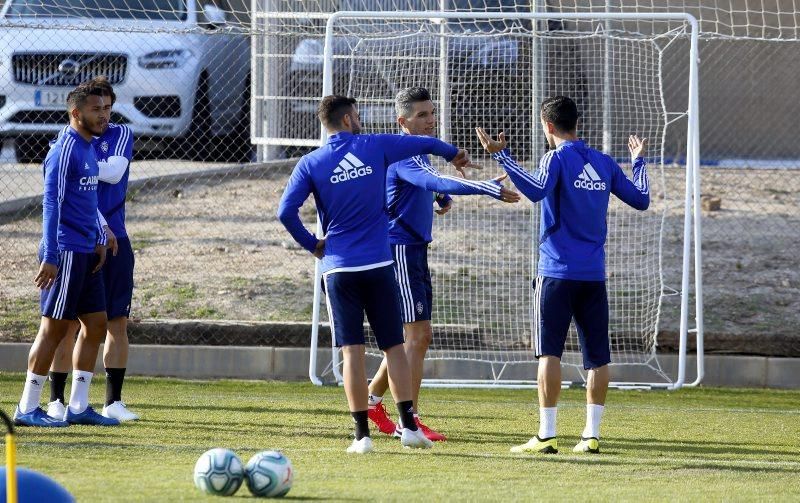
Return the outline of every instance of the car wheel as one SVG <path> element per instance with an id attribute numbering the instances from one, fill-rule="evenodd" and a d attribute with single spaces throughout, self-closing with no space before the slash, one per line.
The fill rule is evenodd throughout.
<path id="1" fill-rule="evenodd" d="M 211 161 L 215 150 L 211 130 L 211 116 L 208 83 L 208 77 L 204 72 L 199 79 L 194 105 L 192 112 L 192 117 L 189 130 L 181 143 L 184 151 L 182 157 L 197 161 Z"/>
<path id="2" fill-rule="evenodd" d="M 230 128 L 227 127 L 224 129 L 232 131 L 221 139 L 216 155 L 217 161 L 226 162 L 245 163 L 249 162 L 253 159 L 254 151 L 254 147 L 251 143 L 250 132 L 250 76 L 248 75 L 245 80 L 244 87 L 238 113 L 235 119 L 233 120 Z"/>

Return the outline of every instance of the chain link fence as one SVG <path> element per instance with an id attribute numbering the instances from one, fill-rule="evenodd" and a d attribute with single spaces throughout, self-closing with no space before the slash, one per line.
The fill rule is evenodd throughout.
<path id="1" fill-rule="evenodd" d="M 706 332 L 722 338 L 717 350 L 758 352 L 760 348 L 739 342 L 755 336 L 796 338 L 793 327 L 800 321 L 800 276 L 793 248 L 800 237 L 800 147 L 794 135 L 800 104 L 794 97 L 800 64 L 798 12 L 791 1 L 731 1 L 723 7 L 714 1 L 372 0 L 259 0 L 251 2 L 177 0 L 5 1 L 0 27 L 0 340 L 28 341 L 38 327 L 38 296 L 32 283 L 41 228 L 42 159 L 56 134 L 66 123 L 65 94 L 81 81 L 102 74 L 110 78 L 118 98 L 111 121 L 128 125 L 136 137 L 127 202 L 127 225 L 136 256 L 132 341 L 226 344 L 302 344 L 303 324 L 311 320 L 313 261 L 289 237 L 275 217 L 278 200 L 294 163 L 290 159 L 312 148 L 320 133 L 313 114 L 321 92 L 321 53 L 325 19 L 334 10 L 479 10 L 521 12 L 690 12 L 701 20 L 700 99 Z M 677 110 L 685 101 L 686 39 L 663 51 L 660 80 L 665 110 Z M 678 114 L 663 141 L 667 185 L 680 185 L 686 127 Z M 678 330 L 677 300 L 668 297 L 659 325 L 668 334 Z M 590 63 L 578 45 L 560 57 L 580 75 Z M 599 27 L 647 34 L 670 28 L 643 22 Z M 380 106 L 371 108 L 365 127 L 392 120 Z M 675 226 L 666 228 L 662 239 L 668 248 L 678 246 L 681 235 Z M 599 124 L 582 133 L 597 147 L 603 146 Z M 308 227 L 313 228 L 315 215 L 312 201 L 301 212 Z M 541 29 L 555 33 L 564 27 L 550 22 Z M 486 89 L 488 103 L 503 89 Z M 612 131 L 616 142 L 632 131 Z M 278 331 L 264 328 L 270 322 L 283 323 Z M 535 139 L 537 123 L 526 133 Z M 620 113 L 636 114 L 635 105 Z"/>

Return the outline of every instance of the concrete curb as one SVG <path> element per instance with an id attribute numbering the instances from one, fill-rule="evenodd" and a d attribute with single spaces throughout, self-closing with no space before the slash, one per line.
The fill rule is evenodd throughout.
<path id="1" fill-rule="evenodd" d="M 300 381 L 308 379 L 309 348 L 218 346 L 130 345 L 129 375 L 166 376 L 194 379 L 206 379 L 225 378 Z M 800 358 L 781 358 L 729 355 L 707 355 L 705 359 L 706 375 L 701 384 L 708 386 L 741 387 L 762 387 L 800 389 Z M 447 360 L 431 360 L 426 363 L 426 378 L 478 379 L 491 377 L 491 366 L 482 363 Z M 0 348 L 0 371 L 17 372 L 25 371 L 30 343 L 1 343 Z M 612 381 L 639 381 L 654 380 L 652 373 L 648 374 L 640 367 L 623 365 L 614 367 Z M 536 374 L 536 364 L 527 363 L 511 366 L 504 372 L 504 377 L 510 379 L 533 379 Z M 672 354 L 659 356 L 663 371 L 674 376 L 677 369 L 677 356 Z M 320 351 L 318 366 L 319 372 L 330 363 L 330 350 Z M 687 383 L 694 380 L 695 358 L 689 357 L 687 363 Z M 575 369 L 565 367 L 564 380 L 581 380 Z M 369 364 L 373 371 L 379 362 L 377 358 L 369 358 Z M 102 365 L 99 361 L 95 372 L 102 372 Z"/>

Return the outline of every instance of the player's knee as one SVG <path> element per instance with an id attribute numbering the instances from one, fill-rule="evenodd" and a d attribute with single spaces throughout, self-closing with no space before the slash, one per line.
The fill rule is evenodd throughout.
<path id="1" fill-rule="evenodd" d="M 81 330 L 80 337 L 85 341 L 99 344 L 105 339 L 107 332 L 107 324 L 103 321 L 97 321 L 85 324 L 85 330 Z"/>
<path id="2" fill-rule="evenodd" d="M 411 333 L 407 335 L 406 345 L 414 350 L 419 350 L 423 351 L 428 349 L 429 345 L 431 344 L 432 338 L 430 334 L 426 332 L 418 332 L 416 333 Z"/>

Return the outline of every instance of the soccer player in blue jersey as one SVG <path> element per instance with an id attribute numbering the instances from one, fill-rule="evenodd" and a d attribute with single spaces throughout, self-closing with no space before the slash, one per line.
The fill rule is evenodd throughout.
<path id="1" fill-rule="evenodd" d="M 373 450 L 368 421 L 368 391 L 365 364 L 365 343 L 363 324 L 365 312 L 378 344 L 386 356 L 390 384 L 402 425 L 401 442 L 405 447 L 428 448 L 433 445 L 417 427 L 413 417 L 413 397 L 409 367 L 403 346 L 403 333 L 399 292 L 392 265 L 385 183 L 388 165 L 417 155 L 432 154 L 445 158 L 460 169 L 470 164 L 467 152 L 434 138 L 408 135 L 361 134 L 361 125 L 354 99 L 340 96 L 327 96 L 320 102 L 318 117 L 330 135 L 326 144 L 301 158 L 291 176 L 280 202 L 278 217 L 295 240 L 305 249 L 320 259 L 330 320 L 331 332 L 337 346 L 342 347 L 344 385 L 349 407 L 355 423 L 355 438 L 347 453 L 365 453 Z M 306 229 L 299 218 L 299 209 L 312 192 L 325 237 L 320 240 Z"/>
<path id="2" fill-rule="evenodd" d="M 541 106 L 541 123 L 551 150 L 543 156 L 535 173 L 529 173 L 518 165 L 507 148 L 503 132 L 496 141 L 479 127 L 477 132 L 483 146 L 503 167 L 519 190 L 533 202 L 542 200 L 538 273 L 535 283 L 534 303 L 534 350 L 538 361 L 538 392 L 540 411 L 539 433 L 524 444 L 510 448 L 512 452 L 556 453 L 558 449 L 556 434 L 557 404 L 561 388 L 561 359 L 570 323 L 574 319 L 580 341 L 584 366 L 588 372 L 586 425 L 574 452 L 599 453 L 600 426 L 609 381 L 610 345 L 608 333 L 609 312 L 605 279 L 605 243 L 607 235 L 606 217 L 611 193 L 636 210 L 646 210 L 650 204 L 649 183 L 645 160 L 647 140 L 631 134 L 628 144 L 633 163 L 632 178 L 628 177 L 611 157 L 587 146 L 576 134 L 579 114 L 575 102 L 568 97 L 558 96 L 544 100 Z"/>
<path id="3" fill-rule="evenodd" d="M 133 290 L 134 253 L 125 226 L 125 206 L 130 164 L 133 154 L 133 134 L 128 126 L 107 122 L 105 130 L 93 143 L 99 166 L 98 203 L 101 214 L 107 218 L 107 233 L 116 237 L 113 254 L 109 254 L 102 270 L 105 288 L 108 323 L 103 355 L 103 359 L 106 375 L 106 399 L 102 412 L 103 416 L 126 421 L 135 420 L 139 417 L 129 410 L 122 400 L 122 390 L 126 369 L 128 353 L 127 320 L 129 316 Z M 58 349 L 49 374 L 51 396 L 46 413 L 52 417 L 64 417 L 64 391 L 74 346 L 74 338 L 70 336 L 64 338 Z M 98 77 L 86 83 L 93 88 L 99 89 L 104 99 L 105 120 L 110 121 L 111 111 L 117 97 L 106 77 Z M 80 328 L 76 321 L 69 333 L 74 335 Z"/>
<path id="4" fill-rule="evenodd" d="M 41 326 L 29 354 L 27 375 L 21 399 L 14 413 L 15 423 L 22 426 L 59 427 L 71 424 L 118 425 L 120 421 L 99 415 L 88 403 L 88 393 L 99 346 L 106 331 L 107 322 L 103 278 L 100 270 L 105 259 L 105 235 L 98 221 L 97 189 L 99 169 L 92 143 L 93 136 L 101 135 L 107 123 L 102 95 L 84 84 L 71 91 L 67 99 L 71 128 L 51 146 L 44 163 L 43 238 L 40 244 L 40 269 L 33 282 L 41 289 Z M 43 386 L 56 349 L 75 319 L 80 320 L 83 328 L 77 343 L 74 358 L 73 384 L 69 402 L 62 420 L 51 418 L 39 406 Z"/>
<path id="5" fill-rule="evenodd" d="M 433 207 L 434 199 L 440 207 L 436 212 L 442 216 L 452 208 L 452 200 L 449 195 L 485 195 L 511 203 L 519 202 L 519 194 L 503 187 L 500 183 L 507 175 L 484 181 L 473 181 L 440 174 L 431 164 L 427 155 L 419 155 L 391 164 L 388 169 L 386 185 L 389 219 L 389 241 L 392 248 L 395 274 L 401 291 L 401 313 L 404 325 L 405 349 L 411 372 L 415 422 L 429 440 L 436 441 L 445 440 L 445 436 L 429 428 L 419 418 L 418 399 L 422 379 L 424 359 L 433 336 L 431 322 L 433 296 L 431 278 L 427 259 L 428 245 L 432 241 Z M 400 91 L 395 100 L 398 123 L 404 134 L 434 136 L 437 121 L 429 90 L 419 87 L 412 87 Z M 400 431 L 388 415 L 382 402 L 384 394 L 389 387 L 385 358 L 369 385 L 369 417 L 382 433 L 399 435 Z"/>

